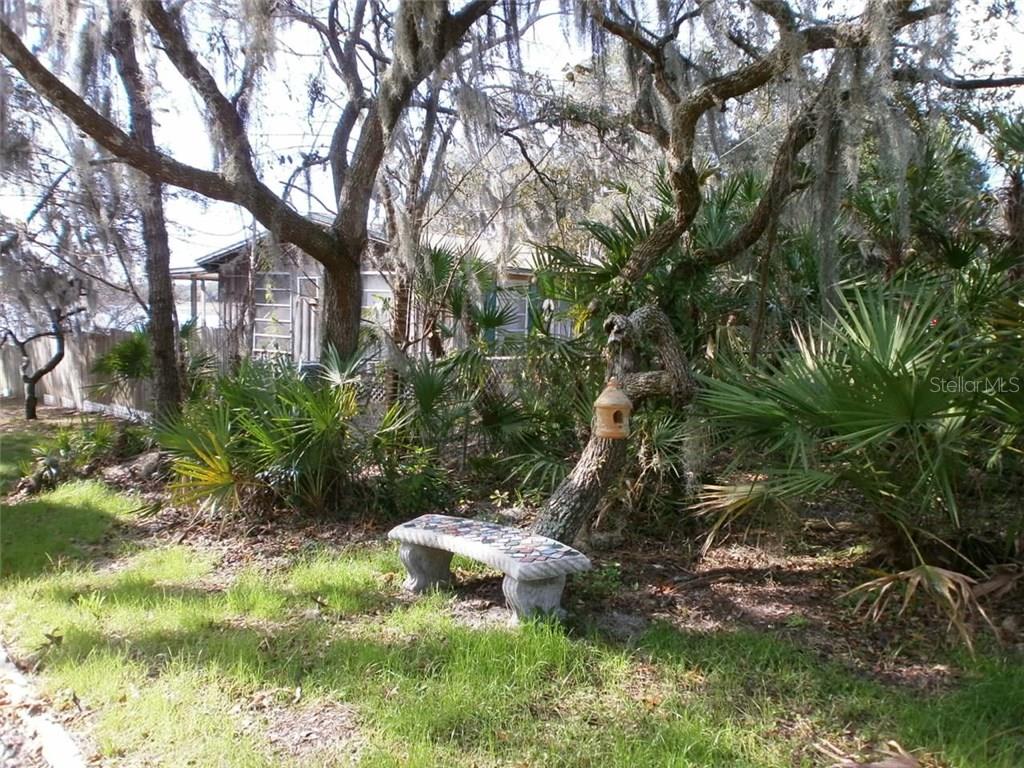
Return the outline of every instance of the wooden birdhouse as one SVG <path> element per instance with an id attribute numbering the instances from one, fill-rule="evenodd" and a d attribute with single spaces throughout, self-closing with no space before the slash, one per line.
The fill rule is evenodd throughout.
<path id="1" fill-rule="evenodd" d="M 625 439 L 629 434 L 629 419 L 632 409 L 632 404 L 620 387 L 616 378 L 611 377 L 604 390 L 595 402 L 594 406 L 596 415 L 596 428 L 595 433 L 597 437 L 613 439 Z"/>

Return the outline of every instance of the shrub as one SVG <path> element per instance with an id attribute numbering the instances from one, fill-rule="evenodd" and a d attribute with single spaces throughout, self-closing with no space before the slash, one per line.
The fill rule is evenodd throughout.
<path id="1" fill-rule="evenodd" d="M 97 359 L 92 368 L 93 373 L 106 379 L 101 383 L 94 386 L 100 394 L 124 393 L 139 383 L 150 380 L 154 376 L 152 342 L 148 329 L 141 329 L 115 344 L 108 352 Z M 202 351 L 199 344 L 195 322 L 190 320 L 182 326 L 179 332 L 183 350 L 183 393 L 187 401 L 197 401 L 209 395 L 211 385 L 220 370 L 216 356 Z"/>
<path id="2" fill-rule="evenodd" d="M 967 306 L 949 300 L 950 292 L 931 282 L 917 288 L 902 286 L 853 291 L 842 303 L 834 320 L 797 332 L 795 348 L 781 350 L 773 363 L 759 368 L 721 360 L 715 378 L 704 377 L 700 401 L 719 428 L 719 444 L 736 448 L 737 464 L 757 467 L 755 479 L 738 485 L 705 485 L 701 510 L 717 514 L 715 529 L 745 510 L 822 496 L 842 486 L 857 490 L 865 500 L 896 560 L 922 561 L 921 541 L 982 523 L 976 517 L 966 520 L 964 500 L 972 494 L 971 474 L 1020 451 L 1019 397 L 990 324 L 968 320 Z M 963 382 L 984 382 L 983 386 L 965 387 Z"/>
<path id="3" fill-rule="evenodd" d="M 235 373 L 220 378 L 213 389 L 217 396 L 187 406 L 181 415 L 157 425 L 157 439 L 174 457 L 172 469 L 178 480 L 172 486 L 187 501 L 198 501 L 214 513 L 230 516 L 244 510 L 281 506 L 314 514 L 346 514 L 368 508 L 390 514 L 408 514 L 437 506 L 447 501 L 448 478 L 434 451 L 419 444 L 427 420 L 402 402 L 390 407 L 379 425 L 368 428 L 359 426 L 358 381 L 351 371 L 357 365 L 329 354 L 314 375 L 304 375 L 289 363 L 244 362 Z"/>
<path id="4" fill-rule="evenodd" d="M 97 465 L 138 454 L 150 447 L 147 430 L 100 417 L 90 418 L 82 418 L 77 427 L 63 427 L 50 437 L 44 438 L 32 448 L 33 461 L 22 468 L 22 475 L 29 478 L 26 487 L 32 490 L 53 486 L 75 474 L 94 469 Z"/>

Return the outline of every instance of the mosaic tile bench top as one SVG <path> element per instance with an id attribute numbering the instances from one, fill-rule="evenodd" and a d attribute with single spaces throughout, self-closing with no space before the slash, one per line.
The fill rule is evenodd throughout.
<path id="1" fill-rule="evenodd" d="M 589 559 L 578 551 L 558 541 L 515 528 L 493 523 L 437 514 L 427 514 L 393 528 L 387 536 L 400 542 L 453 552 L 478 560 L 502 571 L 513 578 L 523 580 L 535 580 L 588 570 L 592 567 Z"/>

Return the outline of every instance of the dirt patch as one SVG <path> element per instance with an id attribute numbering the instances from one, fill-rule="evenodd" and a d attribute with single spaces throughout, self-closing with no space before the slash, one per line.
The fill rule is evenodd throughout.
<path id="1" fill-rule="evenodd" d="M 274 690 L 257 693 L 246 707 L 238 706 L 243 730 L 267 742 L 274 754 L 311 765 L 326 766 L 349 766 L 357 763 L 365 744 L 360 732 L 354 708 L 343 702 L 322 699 L 306 702 L 301 700 L 301 688 L 292 692 Z M 291 702 L 286 705 L 280 703 L 283 694 L 291 696 Z"/>
<path id="2" fill-rule="evenodd" d="M 503 602 L 499 603 L 487 598 L 472 598 L 466 599 L 457 597 L 451 608 L 451 614 L 457 623 L 475 629 L 482 629 L 505 628 L 511 626 L 511 614 Z"/>
<path id="3" fill-rule="evenodd" d="M 42 434 L 51 432 L 61 426 L 77 423 L 79 412 L 73 409 L 51 406 L 37 405 L 37 420 L 29 421 L 24 418 L 24 405 L 20 402 L 8 400 L 0 403 L 0 433 L 33 431 Z"/>
<path id="4" fill-rule="evenodd" d="M 942 646 L 955 644 L 945 617 L 925 602 L 903 616 L 878 623 L 866 622 L 849 590 L 873 577 L 862 564 L 862 535 L 851 529 L 829 527 L 805 532 L 798 547 L 787 548 L 763 541 L 757 546 L 734 542 L 713 550 L 697 564 L 667 544 L 636 541 L 608 553 L 597 553 L 593 558 L 596 568 L 621 567 L 620 585 L 606 598 L 594 598 L 583 588 L 574 600 L 576 610 L 608 635 L 627 642 L 637 636 L 645 622 L 663 621 L 685 632 L 755 631 L 787 638 L 824 659 L 839 662 L 861 674 L 891 684 L 923 691 L 943 690 L 955 685 L 960 673 Z M 1021 615 L 1024 590 L 1020 590 L 991 608 L 1004 646 L 1011 654 L 1024 640 L 1016 621 L 1003 618 Z M 990 643 L 987 627 L 978 622 L 974 633 Z"/>

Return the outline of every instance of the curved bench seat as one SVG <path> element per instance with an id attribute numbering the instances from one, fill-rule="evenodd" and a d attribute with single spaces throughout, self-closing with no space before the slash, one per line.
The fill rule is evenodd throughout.
<path id="1" fill-rule="evenodd" d="M 404 586 L 410 591 L 421 592 L 451 583 L 450 564 L 452 554 L 459 554 L 480 561 L 506 574 L 503 587 L 506 598 L 517 619 L 536 612 L 549 613 L 559 611 L 560 598 L 567 574 L 589 570 L 592 566 L 588 558 L 573 548 L 555 540 L 499 524 L 436 514 L 427 514 L 393 528 L 387 536 L 401 543 L 400 556 L 409 574 Z"/>

